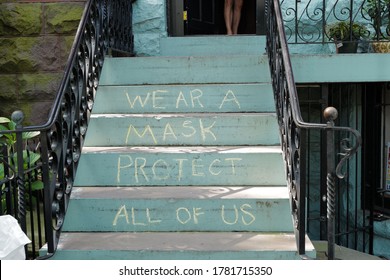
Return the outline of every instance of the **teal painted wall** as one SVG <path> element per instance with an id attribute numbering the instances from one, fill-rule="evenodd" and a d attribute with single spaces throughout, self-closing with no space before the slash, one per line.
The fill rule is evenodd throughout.
<path id="1" fill-rule="evenodd" d="M 166 0 L 137 0 L 133 5 L 133 22 L 134 44 L 134 49 L 137 56 L 150 56 L 159 54 L 160 50 L 160 38 L 167 37 Z"/>

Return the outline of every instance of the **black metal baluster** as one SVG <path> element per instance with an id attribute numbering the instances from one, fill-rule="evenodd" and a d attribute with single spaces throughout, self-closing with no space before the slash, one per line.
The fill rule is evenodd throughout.
<path id="1" fill-rule="evenodd" d="M 332 260 L 335 259 L 335 216 L 336 195 L 335 186 L 335 158 L 334 135 L 334 120 L 337 119 L 338 114 L 337 110 L 333 107 L 327 107 L 324 112 L 324 117 L 327 122 L 327 199 L 327 224 L 328 252 L 328 259 Z"/>

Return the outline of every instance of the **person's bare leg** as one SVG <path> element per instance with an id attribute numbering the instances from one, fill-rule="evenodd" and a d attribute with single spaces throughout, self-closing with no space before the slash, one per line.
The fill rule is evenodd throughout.
<path id="1" fill-rule="evenodd" d="M 233 34 L 232 28 L 233 14 L 233 1 L 235 0 L 225 0 L 224 9 L 224 13 L 225 23 L 228 36 Z"/>
<path id="2" fill-rule="evenodd" d="M 235 0 L 234 3 L 233 21 L 233 25 L 232 30 L 233 34 L 237 34 L 241 16 L 241 12 L 243 3 L 244 0 Z"/>

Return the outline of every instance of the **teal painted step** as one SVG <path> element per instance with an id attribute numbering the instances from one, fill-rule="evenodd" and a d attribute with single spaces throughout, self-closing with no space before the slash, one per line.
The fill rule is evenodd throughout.
<path id="1" fill-rule="evenodd" d="M 211 56 L 189 57 L 145 57 L 123 58 L 106 58 L 105 60 L 99 85 L 140 85 L 163 84 L 174 84 L 223 83 L 270 83 L 270 74 L 267 55 L 236 55 L 228 56 Z"/>
<path id="2" fill-rule="evenodd" d="M 208 147 L 84 147 L 78 168 L 75 184 L 77 186 L 125 186 L 188 185 L 285 185 L 285 171 L 280 147 L 263 147 L 259 146 L 237 147 L 232 146 L 218 147 Z"/>
<path id="3" fill-rule="evenodd" d="M 85 144 L 87 146 L 131 146 L 192 145 L 279 145 L 279 131 L 275 113 L 259 113 L 245 114 L 241 113 L 211 114 L 198 113 L 200 114 L 161 114 L 157 115 L 135 114 L 116 114 L 92 115 Z"/>
<path id="4" fill-rule="evenodd" d="M 226 55 L 249 54 L 265 54 L 266 36 L 245 35 L 231 36 L 224 36 L 197 36 L 175 37 L 166 37 L 160 39 L 160 56 L 191 56 L 214 55 L 220 55 L 224 54 Z"/>
<path id="5" fill-rule="evenodd" d="M 199 112 L 275 112 L 275 107 L 273 94 L 271 84 L 267 83 L 257 84 L 197 84 L 175 85 L 123 86 L 99 86 L 96 97 L 93 112 L 97 114 L 108 113 L 180 113 L 184 112 L 188 113 Z"/>
<path id="6" fill-rule="evenodd" d="M 140 233 L 115 233 L 62 233 L 57 251 L 52 259 L 57 260 L 69 259 L 74 260 L 150 260 L 284 260 L 296 260 L 301 259 L 297 254 L 294 234 L 284 233 L 217 233 L 213 232 L 199 233 L 191 233 L 187 232 L 173 233 L 144 232 Z M 315 258 L 315 250 L 309 239 L 306 238 L 307 257 Z"/>
<path id="7" fill-rule="evenodd" d="M 73 189 L 66 220 L 62 231 L 127 231 L 132 232 L 147 231 L 233 231 L 292 232 L 293 228 L 290 212 L 290 206 L 287 187 L 269 187 L 259 186 L 255 187 L 155 187 L 122 188 L 112 187 L 101 188 L 97 187 L 82 187 Z"/>

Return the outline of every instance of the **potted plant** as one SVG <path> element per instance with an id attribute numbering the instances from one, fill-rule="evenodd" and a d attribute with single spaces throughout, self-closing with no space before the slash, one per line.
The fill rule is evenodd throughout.
<path id="1" fill-rule="evenodd" d="M 357 51 L 358 41 L 367 36 L 367 28 L 363 24 L 355 22 L 350 23 L 349 21 L 339 21 L 326 26 L 326 33 L 329 38 L 335 42 L 336 46 L 337 53 L 354 53 Z"/>
<path id="2" fill-rule="evenodd" d="M 374 51 L 382 53 L 386 52 L 390 52 L 389 32 L 390 32 L 390 0 L 367 0 L 366 4 L 364 9 L 368 15 L 371 19 L 372 24 L 375 31 L 374 35 L 371 37 L 376 41 L 371 44 Z M 385 28 L 385 30 L 382 29 Z"/>

